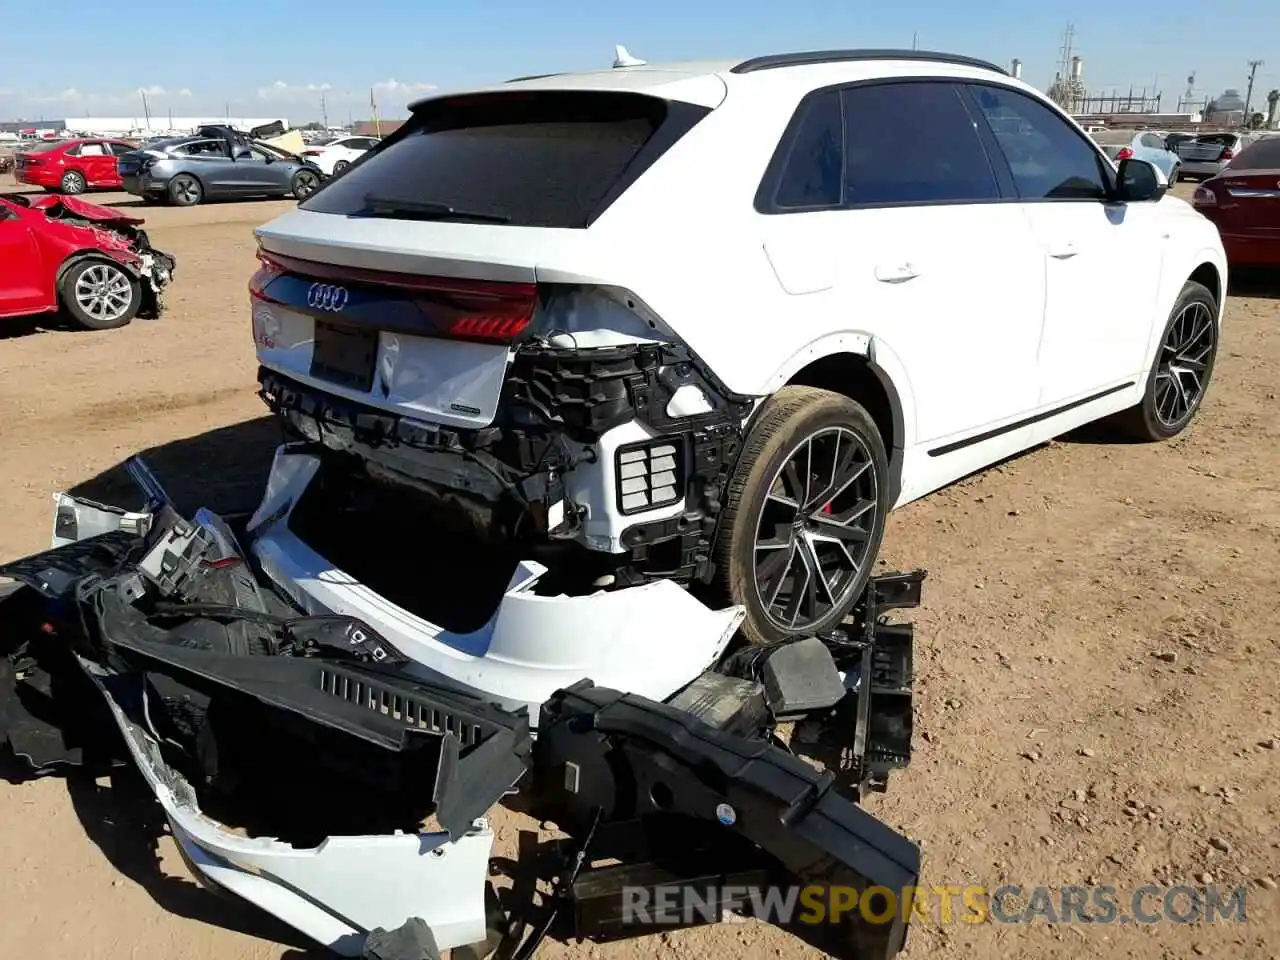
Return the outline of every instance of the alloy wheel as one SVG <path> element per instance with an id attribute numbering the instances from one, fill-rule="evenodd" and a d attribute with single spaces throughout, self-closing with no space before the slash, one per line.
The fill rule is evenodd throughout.
<path id="1" fill-rule="evenodd" d="M 188 205 L 195 204 L 200 198 L 200 189 L 197 183 L 193 180 L 189 178 L 184 178 L 178 181 L 175 190 L 178 199 L 181 204 Z"/>
<path id="2" fill-rule="evenodd" d="M 769 485 L 757 524 L 754 552 L 755 587 L 765 615 L 777 626 L 788 631 L 802 630 L 848 604 L 864 579 L 861 574 L 875 558 L 867 554 L 878 517 L 877 477 L 871 453 L 861 437 L 846 427 L 827 427 L 811 435 L 791 451 Z"/>
<path id="3" fill-rule="evenodd" d="M 1216 349 L 1216 323 L 1212 312 L 1204 302 L 1196 301 L 1186 305 L 1171 324 L 1162 347 L 1155 376 L 1154 406 L 1156 417 L 1163 426 L 1172 429 L 1185 422 L 1195 410 L 1202 398 Z"/>
<path id="4" fill-rule="evenodd" d="M 106 264 L 94 264 L 80 274 L 76 281 L 74 295 L 77 303 L 83 311 L 95 320 L 107 325 L 116 322 L 126 316 L 132 304 L 134 294 L 131 280 L 122 270 Z"/>
<path id="5" fill-rule="evenodd" d="M 303 199 L 315 190 L 318 183 L 318 179 L 316 175 L 308 171 L 302 171 L 295 176 L 294 183 L 294 191 L 295 198 L 299 200 Z"/>
<path id="6" fill-rule="evenodd" d="M 62 177 L 61 186 L 63 192 L 70 194 L 78 194 L 84 190 L 85 184 L 83 177 L 79 174 L 74 172 L 68 172 Z"/>

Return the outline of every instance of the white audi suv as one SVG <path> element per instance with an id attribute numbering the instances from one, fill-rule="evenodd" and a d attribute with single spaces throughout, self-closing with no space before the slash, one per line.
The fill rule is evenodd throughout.
<path id="1" fill-rule="evenodd" d="M 293 432 L 255 524 L 276 539 L 258 551 L 269 574 L 312 607 L 378 615 L 389 630 L 450 639 L 438 658 L 485 654 L 525 562 L 536 563 L 539 607 L 518 622 L 532 632 L 558 601 L 611 612 L 600 620 L 564 615 L 555 630 L 632 631 L 628 618 L 666 625 L 659 602 L 673 585 L 711 611 L 737 611 L 715 628 L 763 644 L 834 628 L 857 601 L 873 568 L 888 512 L 978 469 L 1101 417 L 1147 441 L 1182 432 L 1201 404 L 1213 369 L 1228 273 L 1216 228 L 1176 197 L 1152 165 L 1130 159 L 1115 167 L 1074 121 L 1039 92 L 984 61 L 919 51 L 852 51 L 776 55 L 741 61 L 624 65 L 596 72 L 531 77 L 415 103 L 410 120 L 352 168 L 258 231 L 261 265 L 250 288 L 262 394 Z M 483 611 L 475 620 L 443 609 L 466 600 Z"/>

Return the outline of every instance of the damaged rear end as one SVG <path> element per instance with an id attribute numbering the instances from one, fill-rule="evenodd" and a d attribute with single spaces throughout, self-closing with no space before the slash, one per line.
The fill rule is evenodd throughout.
<path id="1" fill-rule="evenodd" d="M 544 563 L 569 594 L 668 580 L 685 585 L 709 579 L 711 538 L 727 474 L 732 469 L 753 401 L 728 389 L 635 290 L 618 280 L 619 247 L 593 226 L 632 185 L 651 173 L 720 104 L 725 88 L 719 77 L 673 73 L 634 90 L 499 90 L 420 103 L 411 121 L 358 164 L 291 212 L 258 230 L 261 266 L 250 287 L 263 398 L 297 434 L 325 452 L 321 474 L 337 489 L 351 478 L 409 488 L 437 526 Z"/>

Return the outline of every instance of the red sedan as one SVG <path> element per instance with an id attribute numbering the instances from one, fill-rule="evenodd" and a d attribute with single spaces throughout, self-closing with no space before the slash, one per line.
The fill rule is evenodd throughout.
<path id="1" fill-rule="evenodd" d="M 1233 266 L 1280 266 L 1280 137 L 1271 137 L 1253 143 L 1237 154 L 1221 173 L 1197 186 L 1193 199 L 1194 207 L 1218 226 L 1229 263 Z"/>
<path id="2" fill-rule="evenodd" d="M 133 146 L 122 141 L 102 139 L 76 139 L 42 143 L 25 149 L 17 155 L 14 174 L 18 182 L 37 186 L 67 194 L 79 194 L 88 189 L 121 189 L 122 183 L 117 167 L 117 157 L 134 150 Z"/>
<path id="3" fill-rule="evenodd" d="M 55 312 L 62 309 L 83 328 L 102 329 L 123 326 L 135 317 L 157 317 L 163 309 L 163 291 L 171 279 L 175 265 L 173 257 L 152 248 L 139 219 L 72 197 L 13 194 L 0 195 L 0 304 L 0 318 Z"/>

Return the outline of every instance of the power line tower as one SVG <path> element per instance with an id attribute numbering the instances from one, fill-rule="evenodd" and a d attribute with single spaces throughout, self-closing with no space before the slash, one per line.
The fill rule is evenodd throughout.
<path id="1" fill-rule="evenodd" d="M 322 113 L 322 122 L 325 130 L 328 130 L 329 126 L 327 116 L 326 98 L 324 93 L 321 93 L 320 98 L 320 102 Z"/>
<path id="2" fill-rule="evenodd" d="M 1251 99 L 1254 86 L 1256 73 L 1259 66 L 1263 65 L 1264 61 L 1260 60 L 1252 60 L 1248 62 L 1250 68 L 1245 99 L 1243 120 L 1245 127 L 1249 126 L 1251 115 Z"/>

